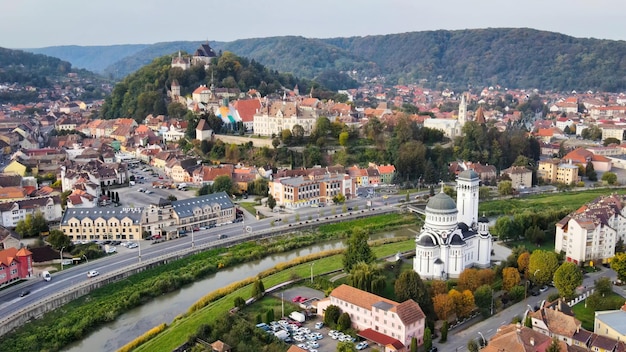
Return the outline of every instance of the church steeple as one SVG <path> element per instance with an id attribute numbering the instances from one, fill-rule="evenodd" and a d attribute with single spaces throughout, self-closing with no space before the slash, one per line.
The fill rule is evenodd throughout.
<path id="1" fill-rule="evenodd" d="M 465 96 L 467 94 L 463 93 L 461 97 L 461 101 L 459 104 L 458 116 L 458 120 L 462 126 L 464 125 L 467 119 L 467 104 Z"/>

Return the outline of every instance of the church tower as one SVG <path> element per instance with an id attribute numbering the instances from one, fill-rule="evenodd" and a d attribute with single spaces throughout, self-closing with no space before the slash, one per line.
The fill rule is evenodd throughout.
<path id="1" fill-rule="evenodd" d="M 176 79 L 173 79 L 171 83 L 171 92 L 172 100 L 175 101 L 177 100 L 177 97 L 180 97 L 181 91 L 180 85 Z"/>
<path id="2" fill-rule="evenodd" d="M 457 199 L 458 221 L 464 223 L 469 227 L 473 227 L 477 223 L 478 217 L 479 189 L 480 180 L 478 174 L 472 170 L 465 170 L 458 175 L 457 182 Z"/>
<path id="3" fill-rule="evenodd" d="M 461 97 L 461 101 L 459 105 L 458 116 L 458 120 L 461 126 L 462 127 L 463 127 L 467 119 L 467 103 L 465 98 L 466 94 L 464 92 Z"/>

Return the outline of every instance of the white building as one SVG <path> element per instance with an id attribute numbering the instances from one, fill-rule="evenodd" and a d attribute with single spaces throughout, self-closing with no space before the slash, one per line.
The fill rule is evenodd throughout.
<path id="1" fill-rule="evenodd" d="M 0 204 L 0 214 L 1 226 L 14 228 L 20 220 L 24 220 L 28 214 L 36 215 L 35 213 L 40 212 L 44 217 L 48 223 L 53 222 L 59 222 L 61 219 L 63 214 L 61 204 L 61 200 L 59 196 L 48 196 L 46 197 L 32 198 L 7 202 Z"/>
<path id="2" fill-rule="evenodd" d="M 428 118 L 424 120 L 424 127 L 440 130 L 443 132 L 446 137 L 453 139 L 458 136 L 461 136 L 462 132 L 462 126 L 459 120 L 455 119 L 433 118 Z"/>
<path id="3" fill-rule="evenodd" d="M 330 304 L 339 307 L 342 313 L 348 313 L 351 319 L 352 327 L 359 331 L 359 335 L 373 341 L 384 340 L 386 344 L 393 344 L 393 348 L 389 350 L 389 346 L 383 345 L 381 351 L 403 351 L 405 346 L 409 346 L 414 336 L 418 341 L 418 345 L 422 345 L 425 326 L 425 315 L 418 303 L 410 299 L 402 303 L 398 303 L 362 290 L 343 284 L 332 291 L 328 297 L 317 303 L 317 314 L 323 314 Z M 393 343 L 389 338 L 395 340 L 401 344 Z"/>
<path id="4" fill-rule="evenodd" d="M 430 199 L 425 209 L 426 215 L 425 223 L 420 233 L 416 239 L 416 256 L 414 260 L 414 270 L 423 278 L 445 279 L 449 277 L 457 277 L 466 268 L 474 266 L 485 267 L 490 265 L 492 242 L 487 219 L 483 217 L 479 218 L 478 213 L 479 186 L 480 180 L 478 174 L 472 170 L 465 170 L 458 175 L 457 182 L 457 203 L 442 191 Z"/>
<path id="5" fill-rule="evenodd" d="M 612 195 L 599 197 L 593 201 L 584 205 L 564 218 L 556 224 L 555 252 L 565 252 L 565 260 L 578 264 L 582 264 L 591 261 L 601 261 L 605 264 L 615 253 L 615 245 L 619 239 L 625 240 L 626 234 L 626 210 L 624 206 L 626 202 L 626 196 L 614 194 Z"/>
<path id="6" fill-rule="evenodd" d="M 279 136 L 285 128 L 293 132 L 293 127 L 297 125 L 301 125 L 304 131 L 304 136 L 309 136 L 315 127 L 318 115 L 315 110 L 310 110 L 302 109 L 294 102 L 273 102 L 270 106 L 255 114 L 253 118 L 253 126 L 254 134 L 258 134 L 264 136 L 269 136 L 274 135 Z"/>

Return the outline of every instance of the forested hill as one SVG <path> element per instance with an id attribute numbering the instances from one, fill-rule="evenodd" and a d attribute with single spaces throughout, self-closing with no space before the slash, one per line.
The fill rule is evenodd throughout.
<path id="1" fill-rule="evenodd" d="M 448 87 L 464 89 L 469 85 L 478 86 L 500 85 L 511 88 L 534 88 L 556 90 L 588 90 L 621 91 L 626 90 L 626 42 L 622 41 L 576 38 L 556 33 L 524 28 L 484 29 L 448 31 L 444 30 L 361 37 L 314 39 L 292 36 L 248 39 L 229 42 L 210 42 L 215 51 L 230 51 L 240 56 L 256 60 L 270 68 L 305 78 L 314 78 L 321 74 L 336 71 L 356 71 L 359 79 L 364 80 L 376 76 L 383 76 L 389 84 L 423 81 L 427 86 L 439 88 Z M 114 76 L 121 76 L 136 70 L 157 57 L 181 50 L 193 52 L 201 42 L 160 43 L 149 46 L 110 65 L 105 71 Z M 106 56 L 105 47 L 102 54 Z"/>
<path id="2" fill-rule="evenodd" d="M 42 55 L 38 55 L 18 50 L 0 48 L 0 82 L 5 83 L 17 83 L 24 86 L 29 85 L 37 87 L 49 87 L 51 78 L 67 75 L 71 70 L 72 67 L 70 63 L 53 57 Z"/>

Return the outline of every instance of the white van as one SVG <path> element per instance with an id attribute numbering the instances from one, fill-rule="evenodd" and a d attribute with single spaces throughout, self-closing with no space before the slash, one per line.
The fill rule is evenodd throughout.
<path id="1" fill-rule="evenodd" d="M 42 274 L 42 276 L 45 281 L 49 281 L 51 280 L 51 276 L 49 272 L 47 271 L 43 271 Z"/>

